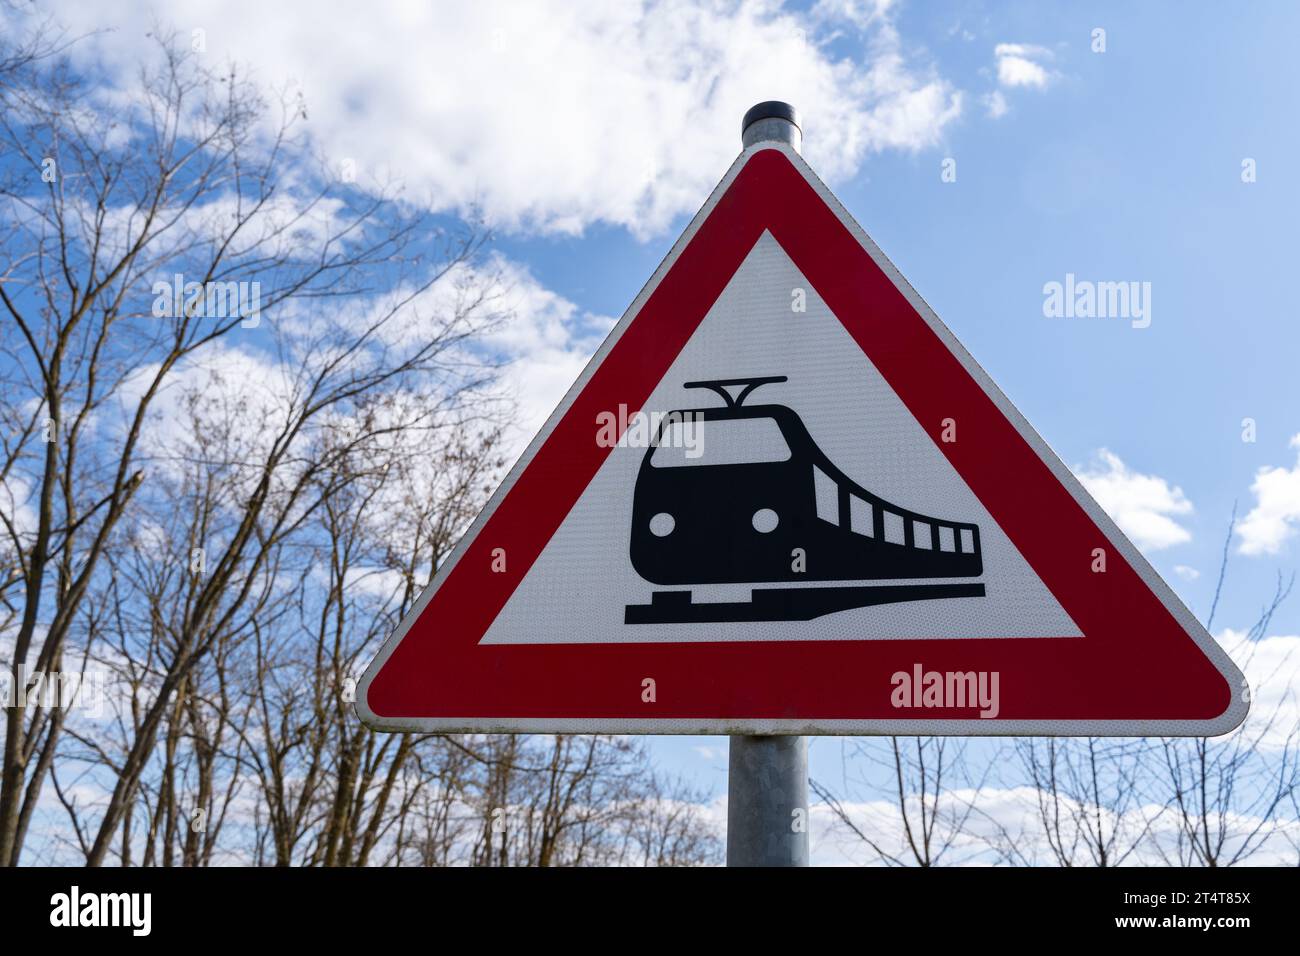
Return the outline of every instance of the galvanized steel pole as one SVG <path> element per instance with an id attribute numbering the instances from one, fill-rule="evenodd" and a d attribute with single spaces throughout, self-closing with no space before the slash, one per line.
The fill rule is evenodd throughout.
<path id="1" fill-rule="evenodd" d="M 727 866 L 805 866 L 809 865 L 807 759 L 807 737 L 734 735 L 729 738 L 729 788 L 727 834 Z"/>
<path id="2" fill-rule="evenodd" d="M 805 866 L 809 865 L 807 737 L 734 735 L 729 738 L 729 787 L 727 833 L 727 866 Z M 748 110 L 742 122 L 742 143 L 745 148 L 763 141 L 778 141 L 789 145 L 796 151 L 801 151 L 802 133 L 797 112 L 787 102 L 767 101 Z"/>

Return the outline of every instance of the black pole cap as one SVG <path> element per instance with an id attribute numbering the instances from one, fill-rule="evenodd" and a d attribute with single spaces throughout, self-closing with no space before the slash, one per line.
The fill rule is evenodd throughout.
<path id="1" fill-rule="evenodd" d="M 786 120 L 795 126 L 801 128 L 798 112 L 794 106 L 782 101 L 766 101 L 755 105 L 746 112 L 742 121 L 742 134 L 754 123 L 765 119 L 774 118 Z"/>

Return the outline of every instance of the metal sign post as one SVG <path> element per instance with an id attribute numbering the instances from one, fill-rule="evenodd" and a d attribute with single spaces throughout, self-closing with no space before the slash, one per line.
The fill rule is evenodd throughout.
<path id="1" fill-rule="evenodd" d="M 727 866 L 809 866 L 807 755 L 809 738 L 802 736 L 770 736 L 734 735 L 729 738 L 727 857 Z"/>
<path id="2" fill-rule="evenodd" d="M 727 866 L 809 866 L 807 737 L 734 735 L 729 738 L 727 853 Z M 803 137 L 796 110 L 785 102 L 767 101 L 750 108 L 742 120 L 742 148 L 764 141 L 779 141 L 800 152 Z"/>

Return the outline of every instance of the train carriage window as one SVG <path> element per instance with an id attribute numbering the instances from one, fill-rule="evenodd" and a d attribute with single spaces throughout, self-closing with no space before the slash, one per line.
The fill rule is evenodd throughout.
<path id="1" fill-rule="evenodd" d="M 972 530 L 968 528 L 960 529 L 961 549 L 962 553 L 974 553 L 975 549 L 974 544 L 974 535 Z"/>
<path id="2" fill-rule="evenodd" d="M 833 524 L 840 524 L 839 507 L 839 489 L 837 483 L 828 475 L 814 465 L 813 467 L 816 513 L 818 518 Z"/>
<path id="3" fill-rule="evenodd" d="M 873 506 L 868 502 L 855 496 L 850 496 L 850 513 L 851 531 L 869 537 L 874 537 L 874 521 Z"/>
<path id="4" fill-rule="evenodd" d="M 887 542 L 895 544 L 905 544 L 905 527 L 904 518 L 900 515 L 885 511 L 883 515 L 884 537 Z"/>
<path id="5" fill-rule="evenodd" d="M 914 546 L 919 549 L 932 550 L 932 540 L 931 525 L 926 522 L 913 520 L 913 530 Z"/>
<path id="6" fill-rule="evenodd" d="M 767 417 L 728 419 L 693 419 L 666 422 L 656 441 L 656 446 L 650 460 L 652 467 L 670 467 L 781 462 L 791 459 L 790 449 L 776 420 Z"/>
<path id="7" fill-rule="evenodd" d="M 955 529 L 947 526 L 939 526 L 938 530 L 939 534 L 939 542 L 940 550 L 946 552 L 956 552 L 955 533 Z"/>

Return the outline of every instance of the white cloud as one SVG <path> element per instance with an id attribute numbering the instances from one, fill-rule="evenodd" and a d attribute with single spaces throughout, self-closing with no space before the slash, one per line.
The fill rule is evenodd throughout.
<path id="1" fill-rule="evenodd" d="M 178 0 L 158 7 L 136 0 L 114 6 L 111 19 L 96 5 L 67 5 L 59 12 L 75 35 L 100 30 L 72 51 L 130 85 L 149 51 L 155 13 L 176 26 L 186 46 L 194 29 L 205 30 L 204 61 L 216 68 L 233 59 L 269 88 L 296 82 L 306 97 L 309 133 L 331 163 L 354 160 L 359 183 L 394 175 L 406 183 L 408 198 L 456 212 L 475 204 L 499 227 L 575 234 L 594 222 L 613 223 L 645 235 L 664 231 L 680 214 L 693 212 L 739 148 L 739 117 L 754 102 L 775 97 L 792 101 L 806 113 L 808 158 L 831 180 L 850 175 L 872 151 L 931 147 L 961 111 L 962 94 L 927 65 L 904 54 L 888 2 L 827 2 L 813 16 L 788 11 L 778 2 L 654 0 L 640 4 L 576 5 L 560 2 L 459 4 L 421 0 L 371 5 L 321 0 L 307 17 L 295 7 L 250 0 Z M 861 34 L 861 59 L 838 58 L 822 42 L 843 29 Z"/>
<path id="2" fill-rule="evenodd" d="M 1300 532 L 1300 455 L 1295 466 L 1289 469 L 1283 466 L 1262 468 L 1257 471 L 1251 490 L 1255 497 L 1255 505 L 1238 526 L 1237 531 L 1240 538 L 1239 552 L 1247 555 L 1278 554 L 1285 542 Z M 1290 446 L 1300 450 L 1300 433 L 1290 440 Z"/>
<path id="3" fill-rule="evenodd" d="M 584 312 L 573 302 L 543 285 L 525 266 L 496 253 L 477 266 L 459 265 L 432 287 L 413 298 L 403 289 L 328 314 L 331 328 L 351 323 L 366 327 L 403 300 L 402 321 L 393 321 L 382 337 L 390 345 L 412 349 L 439 332 L 447 317 L 466 305 L 458 300 L 471 294 L 501 320 L 481 341 L 493 360 L 503 361 L 501 394 L 517 406 L 504 451 L 511 456 L 519 453 L 544 423 L 614 324 L 612 319 Z M 177 448 L 191 443 L 190 415 L 211 423 L 231 415 L 244 426 L 236 431 L 249 459 L 256 460 L 275 431 L 273 420 L 293 403 L 295 375 L 290 366 L 279 366 L 261 352 L 218 343 L 175 369 L 154 403 L 154 421 L 142 450 L 160 465 L 177 457 Z M 309 343 L 314 363 L 322 362 L 327 344 L 307 337 L 311 326 L 296 327 L 291 316 L 279 322 L 295 342 Z M 131 378 L 123 394 L 131 400 L 156 370 L 150 365 Z"/>
<path id="4" fill-rule="evenodd" d="M 1180 488 L 1155 475 L 1146 475 L 1130 470 L 1116 454 L 1102 448 L 1089 467 L 1075 467 L 1074 472 L 1089 492 L 1140 549 L 1154 551 L 1190 541 L 1191 533 L 1176 521 L 1177 517 L 1192 514 L 1193 506 Z"/>
<path id="5" fill-rule="evenodd" d="M 992 119 L 998 119 L 1007 114 L 1009 107 L 1006 98 L 1000 90 L 996 90 L 984 97 L 984 101 L 987 113 Z"/>
<path id="6" fill-rule="evenodd" d="M 616 320 L 584 312 L 573 302 L 541 284 L 525 266 L 495 254 L 480 271 L 479 281 L 486 283 L 488 292 L 500 310 L 511 317 L 487 338 L 488 345 L 508 363 L 502 376 L 507 393 L 519 410 L 507 441 L 507 451 L 516 455 L 531 440 L 577 378 Z"/>
<path id="7" fill-rule="evenodd" d="M 812 10 L 813 20 L 826 21 L 846 21 L 860 28 L 869 27 L 885 19 L 896 5 L 894 0 L 818 0 Z"/>
<path id="8" fill-rule="evenodd" d="M 1055 75 L 1039 61 L 1052 59 L 1051 51 L 1041 46 L 1015 43 L 1000 43 L 995 46 L 994 54 L 997 62 L 997 77 L 1000 84 L 1005 87 L 1022 87 L 1045 88 Z"/>
<path id="9" fill-rule="evenodd" d="M 0 513 L 5 519 L 5 533 L 12 527 L 12 532 L 23 538 L 35 533 L 39 525 L 37 509 L 34 507 L 37 497 L 33 483 L 21 475 L 11 473 L 0 477 Z M 7 549 L 11 541 L 7 532 L 0 539 L 0 555 L 9 557 Z"/>
<path id="10" fill-rule="evenodd" d="M 398 301 L 405 301 L 404 319 L 385 334 L 388 340 L 409 347 L 439 334 L 448 317 L 472 305 L 478 313 L 492 316 L 495 325 L 479 341 L 492 360 L 505 363 L 501 373 L 502 394 L 516 406 L 503 451 L 510 457 L 520 454 L 570 388 L 615 322 L 614 318 L 588 313 L 569 299 L 542 284 L 525 265 L 495 252 L 476 264 L 457 264 L 434 285 L 411 299 L 409 289 L 398 289 L 376 300 L 359 322 L 367 325 Z"/>
<path id="11" fill-rule="evenodd" d="M 1186 580 L 1192 581 L 1200 578 L 1200 572 L 1196 568 L 1186 565 L 1175 565 L 1174 572 Z"/>
<path id="12" fill-rule="evenodd" d="M 1043 794 L 1031 786 L 988 786 L 981 790 L 947 788 L 943 798 L 950 814 L 961 814 L 968 803 L 978 810 L 966 816 L 960 832 L 948 836 L 941 818 L 937 824 L 932 853 L 949 841 L 942 865 L 993 865 L 1008 862 L 1008 856 L 1024 865 L 1053 866 L 1058 862 L 1041 820 Z M 1081 820 L 1090 826 L 1100 817 L 1106 834 L 1119 833 L 1111 852 L 1132 852 L 1123 860 L 1127 865 L 1166 866 L 1181 859 L 1187 850 L 1177 814 L 1162 804 L 1133 802 L 1117 814 L 1112 807 L 1080 804 L 1062 793 L 1058 808 L 1065 845 L 1077 863 L 1091 862 L 1085 842 L 1071 839 Z M 1211 810 L 1211 827 L 1223 827 L 1222 858 L 1229 859 L 1248 842 L 1255 851 L 1247 856 L 1250 865 L 1294 865 L 1296 840 L 1300 837 L 1300 825 L 1282 815 L 1262 818 L 1254 806 L 1230 809 L 1217 819 Z M 837 819 L 828 805 L 819 802 L 811 807 L 810 843 L 814 866 L 880 865 L 880 857 Z M 886 852 L 910 864 L 913 858 L 905 839 L 904 821 L 893 796 L 840 803 L 856 826 L 878 842 Z M 910 809 L 913 828 L 921 812 L 915 801 Z M 1155 772 L 1158 777 L 1163 768 L 1157 762 Z"/>
<path id="13" fill-rule="evenodd" d="M 1259 749 L 1277 749 L 1294 745 L 1300 730 L 1300 636 L 1276 635 L 1252 641 L 1247 631 L 1226 629 L 1215 636 L 1244 674 L 1251 690 L 1251 709 L 1242 733 L 1247 735 Z"/>

